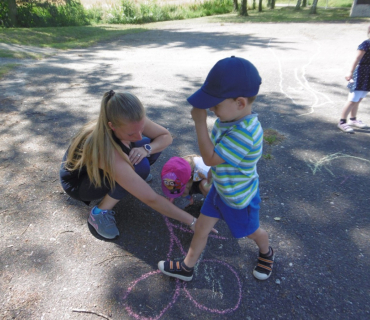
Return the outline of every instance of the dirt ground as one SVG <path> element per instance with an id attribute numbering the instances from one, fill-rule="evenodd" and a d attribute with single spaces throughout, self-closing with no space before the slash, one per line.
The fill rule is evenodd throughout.
<path id="1" fill-rule="evenodd" d="M 159 23 L 146 32 L 126 35 L 90 48 L 57 52 L 52 56 L 39 61 L 27 61 L 0 81 L 0 319 L 126 319 L 249 319 L 368 319 L 370 315 L 369 299 L 370 263 L 370 219 L 369 215 L 370 129 L 356 130 L 355 134 L 344 134 L 336 126 L 347 93 L 345 77 L 355 56 L 356 48 L 366 37 L 367 22 L 349 23 L 233 24 L 225 16 L 189 21 Z M 70 139 L 83 123 L 97 117 L 102 94 L 109 90 L 133 92 L 142 100 L 151 119 L 169 129 L 174 138 L 173 144 L 164 151 L 152 170 L 152 188 L 160 193 L 160 170 L 169 157 L 199 152 L 186 98 L 200 86 L 211 67 L 219 60 L 232 55 L 248 58 L 259 69 L 263 82 L 254 109 L 267 132 L 277 131 L 282 139 L 278 144 L 264 147 L 264 156 L 258 164 L 261 186 L 261 226 L 267 230 L 276 255 L 274 271 L 270 280 L 258 282 L 252 275 L 257 253 L 255 245 L 247 239 L 235 240 L 222 220 L 216 226 L 220 235 L 210 237 L 192 282 L 186 284 L 163 276 L 157 271 L 157 262 L 168 257 L 179 257 L 186 252 L 192 236 L 187 227 L 169 219 L 129 196 L 115 207 L 120 238 L 106 242 L 87 226 L 87 217 L 91 206 L 76 202 L 64 193 L 59 182 L 59 166 Z M 369 101 L 365 99 L 360 105 L 359 118 L 370 124 Z M 189 211 L 197 217 L 203 202 L 199 196 Z M 209 127 L 216 118 L 209 113 Z"/>

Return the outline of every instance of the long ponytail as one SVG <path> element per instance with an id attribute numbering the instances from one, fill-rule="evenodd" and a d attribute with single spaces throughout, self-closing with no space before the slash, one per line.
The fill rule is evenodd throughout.
<path id="1" fill-rule="evenodd" d="M 108 181 L 110 188 L 113 188 L 115 184 L 115 179 L 114 152 L 117 151 L 128 164 L 133 167 L 128 157 L 114 140 L 112 136 L 112 131 L 107 122 L 111 122 L 114 127 L 122 126 L 126 123 L 137 122 L 141 120 L 145 117 L 145 110 L 140 101 L 136 96 L 130 93 L 116 93 L 110 91 L 105 93 L 101 102 L 101 107 L 99 116 L 97 120 L 87 123 L 76 135 L 72 140 L 67 157 L 65 167 L 70 171 L 79 170 L 85 165 L 90 180 L 95 186 L 100 187 L 102 183 L 99 169 L 103 170 L 104 181 Z"/>

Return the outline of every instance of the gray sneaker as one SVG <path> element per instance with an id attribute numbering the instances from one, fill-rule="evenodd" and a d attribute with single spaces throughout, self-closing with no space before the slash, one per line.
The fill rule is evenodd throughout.
<path id="1" fill-rule="evenodd" d="M 91 211 L 88 219 L 88 223 L 93 227 L 99 235 L 107 239 L 113 239 L 118 236 L 119 236 L 119 233 L 114 216 L 115 212 L 111 210 L 105 210 L 98 214 L 93 214 L 94 207 Z"/>

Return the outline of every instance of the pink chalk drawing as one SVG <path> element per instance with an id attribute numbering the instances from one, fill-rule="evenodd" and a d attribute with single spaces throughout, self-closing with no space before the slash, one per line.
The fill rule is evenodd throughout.
<path id="1" fill-rule="evenodd" d="M 148 272 L 137 279 L 131 282 L 124 295 L 123 296 L 123 300 L 125 303 L 125 308 L 129 315 L 138 320 L 158 320 L 175 304 L 181 294 L 181 290 L 184 292 L 186 297 L 199 309 L 207 312 L 219 314 L 227 314 L 233 312 L 239 308 L 242 297 L 242 283 L 237 273 L 228 263 L 215 259 L 204 259 L 199 261 L 197 265 L 204 264 L 209 264 L 213 265 L 217 264 L 222 266 L 229 270 L 231 275 L 235 277 L 234 281 L 238 286 L 234 288 L 235 298 L 232 306 L 222 309 L 210 308 L 198 302 L 191 294 L 187 288 L 187 283 L 177 279 L 173 279 L 176 283 L 173 295 L 169 302 L 162 310 L 156 311 L 157 315 L 150 317 L 146 317 L 134 311 L 134 309 L 129 304 L 128 297 L 139 283 L 153 276 L 163 276 L 159 270 Z M 180 250 L 183 255 L 187 255 L 181 244 L 180 239 L 174 234 L 174 229 L 178 229 L 183 232 L 192 233 L 194 232 L 179 225 L 172 224 L 167 217 L 163 217 L 170 234 L 170 241 L 169 250 L 167 256 L 168 260 L 170 258 L 175 244 Z M 210 235 L 210 238 L 215 238 L 221 240 L 227 240 L 228 238 L 215 235 Z M 230 282 L 230 278 L 226 281 Z"/>

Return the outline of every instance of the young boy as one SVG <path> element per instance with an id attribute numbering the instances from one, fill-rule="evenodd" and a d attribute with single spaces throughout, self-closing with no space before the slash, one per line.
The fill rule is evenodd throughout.
<path id="1" fill-rule="evenodd" d="M 195 225 L 195 232 L 188 252 L 185 258 L 181 260 L 159 261 L 158 266 L 159 270 L 166 275 L 186 281 L 192 280 L 194 267 L 206 245 L 209 233 L 220 218 L 224 220 L 235 238 L 247 237 L 255 241 L 259 249 L 258 265 L 253 269 L 253 275 L 260 280 L 265 280 L 269 278 L 272 272 L 274 257 L 273 249 L 269 245 L 268 233 L 259 227 L 259 182 L 256 165 L 262 153 L 263 132 L 256 113 L 252 112 L 252 104 L 259 90 L 261 79 L 255 66 L 245 59 L 232 56 L 228 58 L 218 61 L 209 73 L 202 87 L 187 99 L 193 107 L 191 114 L 195 124 L 200 152 L 205 164 L 212 167 L 208 174 L 212 174 L 213 184 L 201 209 L 201 213 Z M 218 118 L 215 122 L 210 139 L 207 128 L 207 114 L 206 109 L 213 111 Z"/>

